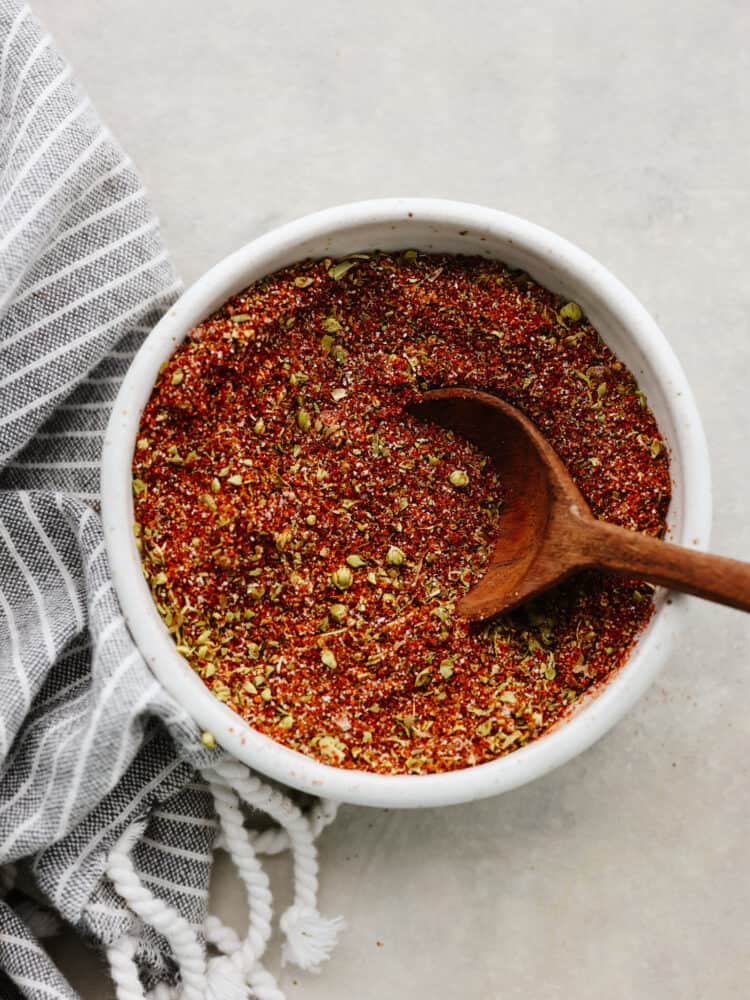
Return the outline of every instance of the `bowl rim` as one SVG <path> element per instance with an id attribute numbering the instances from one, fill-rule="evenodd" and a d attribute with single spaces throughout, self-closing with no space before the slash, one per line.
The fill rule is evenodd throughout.
<path id="1" fill-rule="evenodd" d="M 565 274 L 579 287 L 605 303 L 655 371 L 675 427 L 672 442 L 678 445 L 683 464 L 681 483 L 685 499 L 679 543 L 702 550 L 708 544 L 711 516 L 710 467 L 703 427 L 685 373 L 660 329 L 634 295 L 588 253 L 548 230 L 508 213 L 468 203 L 429 198 L 387 198 L 341 205 L 308 215 L 268 232 L 224 258 L 192 284 L 146 337 L 122 381 L 104 437 L 101 468 L 101 504 L 105 543 L 115 591 L 130 633 L 157 678 L 202 729 L 212 732 L 220 746 L 253 769 L 283 783 L 316 795 L 360 805 L 403 808 L 454 804 L 502 793 L 543 775 L 591 746 L 633 706 L 662 668 L 685 609 L 685 595 L 665 595 L 625 664 L 589 701 L 540 738 L 504 757 L 474 767 L 428 775 L 385 775 L 333 767 L 299 753 L 256 731 L 211 693 L 178 652 L 158 614 L 142 572 L 132 530 L 133 514 L 130 469 L 140 415 L 160 366 L 192 327 L 242 285 L 243 275 L 282 253 L 292 262 L 295 247 L 363 225 L 429 223 L 446 230 L 469 229 L 525 247 L 551 261 L 564 262 Z"/>

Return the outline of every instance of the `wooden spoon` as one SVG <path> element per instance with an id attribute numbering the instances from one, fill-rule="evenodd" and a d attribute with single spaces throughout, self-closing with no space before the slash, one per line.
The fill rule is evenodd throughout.
<path id="1" fill-rule="evenodd" d="M 507 611 L 584 569 L 589 568 L 642 579 L 750 612 L 750 564 L 679 547 L 596 519 L 555 451 L 533 424 L 519 410 L 491 394 L 459 387 L 430 391 L 410 409 L 417 416 L 437 422 L 475 444 L 493 459 L 504 489 L 499 534 L 484 577 L 457 602 L 456 611 L 466 619 L 479 620 Z"/>

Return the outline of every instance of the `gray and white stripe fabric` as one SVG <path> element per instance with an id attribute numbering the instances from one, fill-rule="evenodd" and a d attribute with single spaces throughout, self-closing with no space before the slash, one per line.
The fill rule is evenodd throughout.
<path id="1" fill-rule="evenodd" d="M 130 823 L 144 817 L 148 826 L 133 855 L 144 882 L 200 927 L 205 914 L 210 855 L 215 835 L 211 798 L 195 771 L 219 759 L 200 744 L 195 725 L 156 683 L 127 633 L 111 585 L 96 506 L 102 437 L 119 381 L 141 340 L 181 290 L 137 174 L 71 78 L 71 72 L 26 5 L 0 0 L 0 898 L 0 996 L 44 999 L 75 996 L 38 945 L 18 905 L 25 893 L 11 887 L 11 863 L 22 885 L 96 942 L 109 944 L 129 928 L 131 916 L 103 875 L 109 849 Z M 155 932 L 142 946 L 143 975 L 153 983 L 171 974 L 170 956 Z"/>

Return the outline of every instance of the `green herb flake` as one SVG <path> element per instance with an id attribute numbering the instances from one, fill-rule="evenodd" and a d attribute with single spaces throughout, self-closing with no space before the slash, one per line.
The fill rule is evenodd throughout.
<path id="1" fill-rule="evenodd" d="M 344 260 L 332 266 L 328 269 L 328 273 L 331 278 L 336 281 L 340 280 L 353 268 L 357 266 L 358 261 L 354 260 Z"/>
<path id="2" fill-rule="evenodd" d="M 406 554 L 402 549 L 396 546 L 390 546 L 386 555 L 386 564 L 393 566 L 401 566 L 406 560 Z"/>
<path id="3" fill-rule="evenodd" d="M 575 323 L 580 321 L 583 315 L 581 308 L 576 302 L 571 301 L 563 305 L 559 311 L 559 316 L 564 322 Z"/>
<path id="4" fill-rule="evenodd" d="M 337 667 L 337 661 L 335 655 L 332 650 L 325 648 L 320 651 L 321 662 L 328 668 L 333 669 Z"/>
<path id="5" fill-rule="evenodd" d="M 331 577 L 331 581 L 336 588 L 340 590 L 345 590 L 351 587 L 354 578 L 350 568 L 343 566 L 335 570 Z"/>
<path id="6" fill-rule="evenodd" d="M 211 690 L 214 696 L 221 702 L 226 702 L 230 700 L 231 695 L 231 691 L 228 686 L 221 681 L 216 680 L 213 684 Z"/>
<path id="7" fill-rule="evenodd" d="M 301 408 L 297 411 L 296 420 L 298 428 L 304 432 L 309 431 L 312 424 L 310 415 L 306 409 Z"/>

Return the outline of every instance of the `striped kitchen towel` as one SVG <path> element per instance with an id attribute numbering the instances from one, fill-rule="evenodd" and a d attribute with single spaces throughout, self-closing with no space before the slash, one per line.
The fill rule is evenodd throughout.
<path id="1" fill-rule="evenodd" d="M 137 174 L 70 76 L 71 72 L 26 5 L 0 0 L 0 998 L 75 997 L 35 936 L 62 918 L 108 954 L 118 997 L 167 997 L 282 996 L 270 975 L 259 963 L 271 930 L 271 896 L 256 854 L 292 847 L 295 865 L 295 900 L 281 920 L 287 958 L 304 968 L 316 968 L 331 948 L 339 925 L 317 915 L 314 838 L 336 813 L 331 804 L 316 803 L 306 815 L 235 762 L 203 745 L 195 724 L 156 682 L 127 632 L 110 580 L 97 506 L 101 441 L 118 385 L 138 346 L 181 289 Z M 208 879 L 217 833 L 248 886 L 250 929 L 244 941 L 207 912 Z M 245 829 L 239 809 L 242 799 L 284 823 L 259 836 Z"/>

